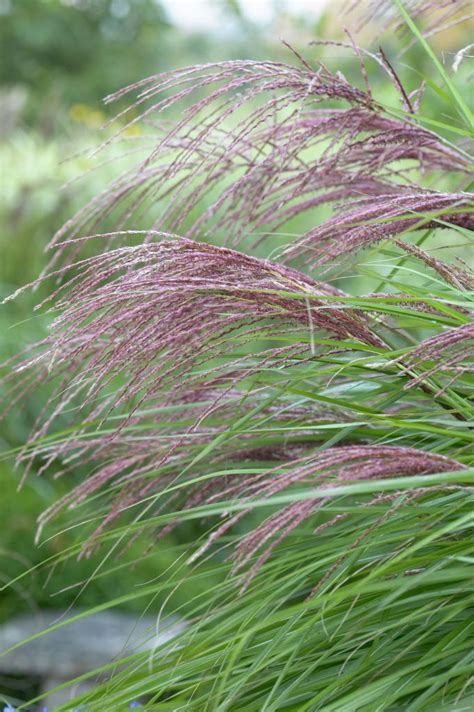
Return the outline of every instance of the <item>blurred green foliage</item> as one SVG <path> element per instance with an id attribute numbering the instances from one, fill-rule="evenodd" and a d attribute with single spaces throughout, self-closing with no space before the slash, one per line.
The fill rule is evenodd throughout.
<path id="1" fill-rule="evenodd" d="M 103 96 L 125 84 L 135 81 L 147 66 L 149 73 L 163 63 L 167 49 L 166 36 L 171 27 L 160 4 L 154 0 L 47 0 L 16 0 L 8 3 L 3 2 L 3 11 L 0 22 L 0 83 L 4 85 L 22 84 L 31 91 L 30 118 L 34 119 L 41 108 L 41 102 L 53 98 L 57 104 L 61 100 L 68 104 L 77 102 L 97 104 Z"/>
<path id="2" fill-rule="evenodd" d="M 231 40 L 227 32 L 225 44 L 219 37 L 201 32 L 184 32 L 172 25 L 160 0 L 0 0 L 0 95 L 7 89 L 25 92 L 26 103 L 22 115 L 22 121 L 49 137 L 68 130 L 68 110 L 76 105 L 96 110 L 101 108 L 105 96 L 146 76 L 179 66 L 222 58 L 265 55 L 265 42 L 255 42 L 255 28 L 246 20 L 237 3 L 224 3 L 221 8 L 229 23 Z M 220 0 L 213 0 L 217 6 Z"/>

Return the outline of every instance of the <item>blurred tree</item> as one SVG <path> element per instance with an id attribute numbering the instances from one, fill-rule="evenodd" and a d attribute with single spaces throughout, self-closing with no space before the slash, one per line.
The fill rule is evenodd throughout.
<path id="1" fill-rule="evenodd" d="M 239 0 L 220 0 L 220 4 L 223 10 L 226 11 L 240 20 L 243 21 L 245 20 L 245 16 L 240 5 Z"/>
<path id="2" fill-rule="evenodd" d="M 31 97 L 30 107 L 35 115 L 48 95 L 57 94 L 68 104 L 79 102 L 97 104 L 106 93 L 146 75 L 161 69 L 167 55 L 165 36 L 171 27 L 158 0 L 0 0 L 0 85 L 24 84 L 30 89 Z"/>

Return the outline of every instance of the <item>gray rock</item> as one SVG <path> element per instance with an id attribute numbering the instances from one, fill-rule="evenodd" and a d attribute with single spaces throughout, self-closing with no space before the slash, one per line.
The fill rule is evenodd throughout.
<path id="1" fill-rule="evenodd" d="M 31 614 L 19 615 L 0 627 L 0 673 L 41 679 L 43 693 L 58 685 L 106 664 L 141 651 L 152 650 L 177 635 L 184 627 L 183 622 L 173 617 L 161 620 L 151 616 L 142 617 L 114 611 L 97 612 L 75 621 L 66 622 L 82 611 L 76 609 L 68 611 L 43 611 L 35 615 Z M 47 699 L 47 704 L 53 709 L 52 702 L 56 705 L 63 704 L 71 697 L 72 689 Z M 5 654 L 10 648 L 39 633 L 45 633 Z M 44 632 L 52 626 L 64 623 L 59 629 Z"/>

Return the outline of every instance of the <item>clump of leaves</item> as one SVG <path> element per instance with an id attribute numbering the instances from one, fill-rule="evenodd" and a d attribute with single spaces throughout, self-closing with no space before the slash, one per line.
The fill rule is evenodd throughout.
<path id="1" fill-rule="evenodd" d="M 438 94 L 451 97 L 452 122 L 422 114 L 419 107 L 422 88 L 409 92 L 385 52 L 362 52 L 350 37 L 346 46 L 360 65 L 361 87 L 319 61 L 294 52 L 295 64 L 237 61 L 194 67 L 148 78 L 108 98 L 112 102 L 134 93 L 133 117 L 127 125 L 121 110 L 117 141 L 126 126 L 139 121 L 149 126 L 153 140 L 145 155 L 81 210 L 52 238 L 50 270 L 40 279 L 57 281 L 46 304 L 55 315 L 48 336 L 12 362 L 4 384 L 10 407 L 41 382 L 50 390 L 46 407 L 19 458 L 26 471 L 53 469 L 64 478 L 80 466 L 85 477 L 41 517 L 39 532 L 65 506 L 94 521 L 80 553 L 112 541 L 112 549 L 141 535 L 154 543 L 183 521 L 204 518 L 212 528 L 190 546 L 182 576 L 201 578 L 200 560 L 214 561 L 224 583 L 192 602 L 194 617 L 173 648 L 140 657 L 87 698 L 110 709 L 144 694 L 157 709 L 275 710 L 434 709 L 465 704 L 472 661 L 466 629 L 469 597 L 469 486 L 474 473 L 471 432 L 473 375 L 472 274 L 466 261 L 440 259 L 434 250 L 470 241 L 474 227 L 473 203 L 468 181 L 472 163 L 466 149 L 469 109 L 443 68 Z M 394 88 L 400 106 L 389 106 L 373 97 L 367 64 L 374 63 Z M 135 595 L 146 597 L 173 590 L 161 578 Z M 187 101 L 176 122 L 161 125 L 159 115 Z M 402 8 L 417 41 L 432 55 L 426 41 Z M 354 274 L 364 277 L 373 291 L 357 293 Z M 289 229 L 296 220 L 305 228 L 295 237 Z"/>

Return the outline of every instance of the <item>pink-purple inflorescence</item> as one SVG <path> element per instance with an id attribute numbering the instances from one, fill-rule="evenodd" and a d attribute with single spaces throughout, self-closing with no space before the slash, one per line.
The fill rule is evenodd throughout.
<path id="1" fill-rule="evenodd" d="M 103 147 L 116 141 L 134 124 L 147 127 L 140 160 L 85 206 L 53 236 L 49 271 L 37 284 L 54 278 L 53 290 L 41 306 L 49 306 L 54 316 L 48 336 L 9 362 L 10 373 L 5 380 L 5 414 L 41 385 L 48 390 L 47 402 L 19 459 L 25 468 L 65 475 L 80 465 L 86 473 L 80 483 L 39 517 L 40 529 L 64 507 L 74 507 L 111 487 L 112 501 L 95 535 L 127 510 L 139 518 L 175 510 L 176 517 L 159 531 L 162 536 L 179 523 L 180 513 L 192 507 L 240 500 L 245 508 L 226 516 L 194 556 L 202 555 L 253 508 L 253 502 L 302 485 L 318 488 L 320 495 L 285 506 L 240 538 L 232 554 L 235 572 L 249 565 L 243 585 L 247 585 L 283 538 L 324 506 L 323 490 L 346 482 L 422 475 L 463 469 L 461 462 L 420 448 L 370 443 L 351 428 L 343 445 L 315 438 L 311 427 L 318 422 L 350 422 L 354 415 L 334 398 L 296 400 L 305 391 L 284 392 L 284 376 L 309 363 L 317 371 L 326 360 L 340 358 L 341 372 L 331 376 L 338 388 L 345 386 L 343 367 L 346 359 L 378 354 L 381 362 L 374 365 L 390 379 L 402 379 L 405 391 L 436 397 L 470 369 L 474 353 L 471 314 L 464 305 L 455 312 L 466 324 L 446 327 L 391 356 L 401 328 L 376 312 L 378 305 L 407 303 L 407 292 L 370 294 L 370 305 L 354 308 L 341 288 L 317 279 L 334 267 L 340 269 L 359 252 L 385 241 L 406 258 L 423 262 L 437 279 L 464 292 L 474 285 L 469 271 L 436 258 L 412 243 L 415 231 L 446 228 L 450 237 L 474 231 L 473 195 L 463 189 L 470 167 L 464 151 L 418 124 L 416 113 L 421 91 L 407 93 L 384 50 L 374 55 L 357 49 L 351 37 L 337 46 L 354 52 L 361 69 L 361 88 L 313 57 L 310 62 L 296 53 L 296 63 L 231 61 L 192 67 L 147 78 L 107 98 L 110 103 L 134 94 L 134 104 L 117 115 L 119 128 Z M 364 63 L 376 62 L 392 81 L 404 112 L 388 111 L 374 99 Z M 252 429 L 265 422 L 292 427 L 299 437 L 262 445 Z M 420 186 L 422 176 L 457 175 L 461 188 L 450 193 Z M 440 297 L 411 299 L 410 307 L 427 320 L 445 308 Z M 284 230 L 299 215 L 310 226 L 297 238 Z M 168 108 L 180 109 L 180 118 L 169 125 L 158 120 Z M 244 461 L 259 462 L 258 474 L 238 467 Z M 60 426 L 69 428 L 67 437 L 51 437 Z M 209 480 L 195 482 L 205 466 Z M 233 465 L 232 471 L 218 474 L 224 463 Z M 448 3 L 443 3 L 444 20 L 450 20 Z M 421 13 L 434 3 L 416 3 Z M 256 249 L 261 257 L 247 256 L 247 249 Z"/>
<path id="2" fill-rule="evenodd" d="M 239 512 L 231 517 L 213 532 L 205 543 L 195 554 L 194 558 L 203 555 L 212 544 L 227 532 L 229 528 L 252 510 L 252 499 L 259 499 L 273 496 L 299 483 L 318 487 L 322 490 L 334 487 L 341 483 L 401 476 L 411 476 L 463 469 L 461 464 L 447 457 L 425 452 L 412 448 L 376 445 L 353 445 L 333 448 L 286 463 L 284 468 L 276 468 L 248 481 L 243 478 L 209 498 L 209 501 L 237 498 L 249 503 L 248 509 Z M 253 560 L 256 554 L 261 553 L 245 576 L 245 587 L 249 583 L 275 548 L 287 535 L 324 505 L 324 498 L 319 496 L 287 505 L 240 540 L 233 555 L 235 572 Z"/>
<path id="3" fill-rule="evenodd" d="M 403 7 L 410 16 L 421 25 L 422 31 L 426 38 L 472 20 L 474 16 L 473 6 L 471 0 L 404 0 Z M 384 28 L 390 26 L 400 33 L 404 28 L 404 22 L 397 10 L 397 6 L 389 0 L 371 0 L 367 3 L 362 3 L 358 0 L 355 0 L 347 5 L 348 17 L 359 15 L 361 24 L 370 21 L 382 24 Z"/>
<path id="4" fill-rule="evenodd" d="M 147 213 L 149 225 L 145 239 L 154 240 L 154 231 L 167 231 L 193 238 L 215 236 L 227 245 L 246 247 L 277 240 L 279 231 L 292 217 L 311 215 L 320 223 L 320 206 L 332 208 L 334 216 L 296 239 L 280 256 L 284 262 L 309 249 L 311 261 L 338 259 L 339 249 L 353 251 L 417 227 L 453 225 L 473 229 L 472 200 L 469 193 L 440 193 L 413 185 L 415 171 L 466 175 L 470 166 L 465 152 L 441 141 L 437 135 L 419 125 L 410 113 L 398 119 L 374 100 L 370 86 L 358 89 L 340 71 L 334 72 L 316 58 L 313 67 L 298 54 L 298 65 L 240 60 L 197 66 L 148 78 L 108 97 L 110 103 L 136 94 L 132 107 L 136 115 L 128 121 L 126 108 L 117 117 L 125 122 L 103 147 L 116 140 L 138 122 L 149 124 L 154 138 L 151 150 L 148 133 L 143 140 L 144 156 L 89 203 L 58 231 L 49 246 L 54 249 L 53 264 L 58 260 L 74 261 L 86 240 L 102 250 L 126 238 Z M 170 126 L 159 120 L 163 112 L 183 105 L 181 117 Z M 358 55 L 356 60 L 378 62 L 388 72 L 379 55 L 370 54 L 365 59 Z M 117 231 L 96 236 L 105 221 Z M 347 240 L 340 237 L 348 229 Z"/>

